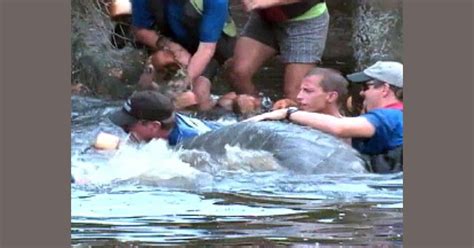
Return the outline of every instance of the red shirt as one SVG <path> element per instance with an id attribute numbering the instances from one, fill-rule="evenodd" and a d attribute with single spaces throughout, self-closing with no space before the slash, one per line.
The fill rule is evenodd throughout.
<path id="1" fill-rule="evenodd" d="M 385 106 L 382 108 L 397 109 L 403 111 L 404 106 L 403 103 L 404 102 L 399 102 L 397 103 L 393 103 Z"/>

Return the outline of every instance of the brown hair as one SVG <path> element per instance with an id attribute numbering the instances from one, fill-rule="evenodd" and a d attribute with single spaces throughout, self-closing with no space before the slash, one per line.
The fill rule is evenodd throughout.
<path id="1" fill-rule="evenodd" d="M 346 99 L 348 92 L 347 88 L 349 83 L 339 71 L 331 68 L 325 68 L 317 67 L 310 70 L 305 76 L 306 77 L 317 75 L 321 75 L 322 77 L 320 84 L 321 87 L 325 92 L 334 91 L 338 93 L 338 98 L 337 102 L 339 106 L 341 106 L 346 103 Z"/>

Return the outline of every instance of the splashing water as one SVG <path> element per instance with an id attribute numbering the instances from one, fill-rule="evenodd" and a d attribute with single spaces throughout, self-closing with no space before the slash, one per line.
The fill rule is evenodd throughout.
<path id="1" fill-rule="evenodd" d="M 71 236 L 73 245 L 122 246 L 131 243 L 143 245 L 188 245 L 205 246 L 218 243 L 230 245 L 266 244 L 272 246 L 330 244 L 364 246 L 376 244 L 401 246 L 403 230 L 403 173 L 388 175 L 326 175 L 294 174 L 280 166 L 269 152 L 258 150 L 247 150 L 237 145 L 226 145 L 223 156 L 213 158 L 206 152 L 194 150 L 173 150 L 161 139 L 139 146 L 124 145 L 115 151 L 98 151 L 87 148 L 98 132 L 105 131 L 126 139 L 126 135 L 118 128 L 113 126 L 105 115 L 122 105 L 118 102 L 106 102 L 95 99 L 73 97 L 71 144 L 71 172 L 81 183 L 71 184 Z M 230 125 L 236 121 L 225 118 L 219 121 Z"/>

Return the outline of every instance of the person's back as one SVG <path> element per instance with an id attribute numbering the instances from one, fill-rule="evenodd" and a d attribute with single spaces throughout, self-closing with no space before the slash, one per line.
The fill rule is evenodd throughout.
<path id="1" fill-rule="evenodd" d="M 376 131 L 372 137 L 368 138 L 352 138 L 352 146 L 364 155 L 369 162 L 372 171 L 382 173 L 384 172 L 399 171 L 403 170 L 403 104 L 398 104 L 394 106 L 386 106 L 382 108 L 373 109 L 360 116 L 367 119 L 374 126 Z"/>
<path id="2" fill-rule="evenodd" d="M 190 138 L 221 127 L 222 125 L 216 122 L 206 121 L 195 118 L 190 117 L 182 114 L 176 113 L 175 125 L 172 129 L 168 137 L 168 143 L 171 145 L 175 145 L 183 140 Z"/>

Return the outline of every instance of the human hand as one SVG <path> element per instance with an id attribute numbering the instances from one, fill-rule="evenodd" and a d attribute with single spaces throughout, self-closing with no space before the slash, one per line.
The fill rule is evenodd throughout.
<path id="1" fill-rule="evenodd" d="M 233 109 L 233 105 L 237 97 L 237 94 L 234 92 L 229 92 L 219 98 L 217 104 L 225 109 L 229 111 L 232 111 Z"/>
<path id="2" fill-rule="evenodd" d="M 160 37 L 156 42 L 156 46 L 158 51 L 163 51 L 168 53 L 170 53 L 166 55 L 169 57 L 168 60 L 173 60 L 173 62 L 177 63 L 182 67 L 187 67 L 188 64 L 191 57 L 190 53 L 180 45 L 179 44 L 174 42 L 168 38 L 164 36 L 160 36 Z"/>
<path id="3" fill-rule="evenodd" d="M 241 2 L 245 11 L 248 12 L 249 12 L 255 9 L 257 4 L 255 0 L 241 0 Z"/>
<path id="4" fill-rule="evenodd" d="M 191 91 L 186 91 L 175 96 L 174 99 L 174 103 L 175 107 L 177 110 L 181 110 L 194 105 L 198 103 L 198 100 L 195 94 Z"/>
<path id="5" fill-rule="evenodd" d="M 277 4 L 281 4 L 281 1 L 271 0 L 241 0 L 243 6 L 245 11 L 249 12 L 256 9 L 262 9 L 266 8 L 271 7 Z"/>
<path id="6" fill-rule="evenodd" d="M 191 58 L 191 55 L 184 49 L 178 49 L 173 51 L 174 56 L 174 60 L 181 66 L 179 67 L 185 68 L 187 67 Z"/>
<path id="7" fill-rule="evenodd" d="M 261 106 L 260 105 L 260 100 L 257 98 L 253 96 L 245 94 L 237 95 L 235 99 L 234 106 L 234 111 L 239 114 L 243 114 L 245 115 L 252 114 L 259 110 Z"/>
<path id="8" fill-rule="evenodd" d="M 292 107 L 296 107 L 299 105 L 296 102 L 290 99 L 286 98 L 282 99 L 281 99 L 275 102 L 272 107 L 272 110 L 275 110 L 285 108 Z"/>
<path id="9" fill-rule="evenodd" d="M 280 109 L 269 112 L 259 115 L 249 118 L 243 121 L 258 122 L 256 121 L 271 120 L 281 120 L 286 118 L 287 109 L 286 108 L 284 109 Z"/>

